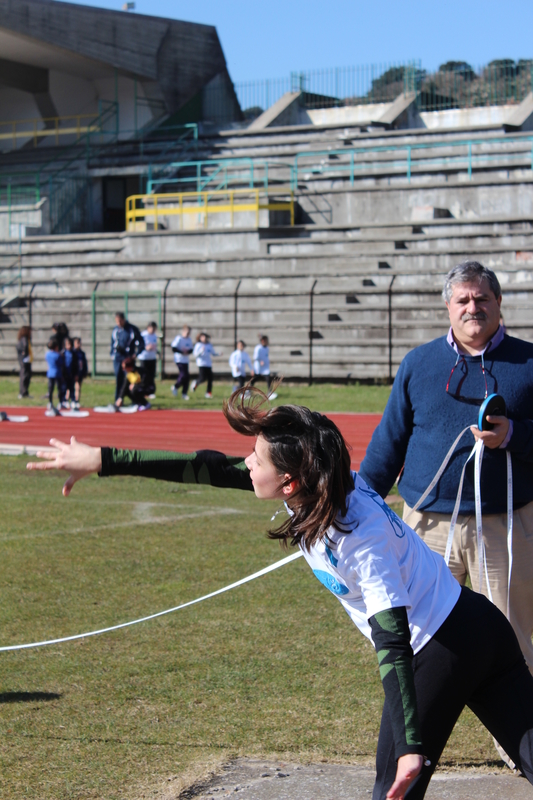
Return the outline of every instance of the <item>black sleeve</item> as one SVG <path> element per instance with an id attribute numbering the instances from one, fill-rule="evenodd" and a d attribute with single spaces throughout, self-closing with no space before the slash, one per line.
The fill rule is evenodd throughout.
<path id="1" fill-rule="evenodd" d="M 253 491 L 253 485 L 247 468 L 242 457 L 227 456 L 217 451 L 203 450 L 187 454 L 167 451 L 153 451 L 123 450 L 105 447 L 101 449 L 102 461 L 101 477 L 116 475 L 134 475 L 176 482 L 209 485 L 220 488 L 232 488 Z"/>
<path id="2" fill-rule="evenodd" d="M 413 652 L 411 647 L 407 613 L 405 606 L 379 612 L 368 620 L 372 631 L 372 637 L 378 658 L 380 674 L 388 706 L 395 745 L 395 758 L 411 753 L 423 755 L 423 750 L 418 717 L 416 695 L 412 665 Z"/>

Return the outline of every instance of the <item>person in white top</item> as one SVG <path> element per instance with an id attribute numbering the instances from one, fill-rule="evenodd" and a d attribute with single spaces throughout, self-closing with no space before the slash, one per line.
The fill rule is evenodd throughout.
<path id="1" fill-rule="evenodd" d="M 246 381 L 246 368 L 250 371 L 252 377 L 255 376 L 250 358 L 245 349 L 246 345 L 242 339 L 237 342 L 237 348 L 231 355 L 229 359 L 229 366 L 231 367 L 232 375 L 235 380 L 234 389 L 243 387 Z"/>
<path id="2" fill-rule="evenodd" d="M 213 380 L 212 357 L 222 355 L 216 352 L 210 342 L 210 335 L 202 331 L 198 336 L 193 351 L 193 355 L 196 359 L 196 363 L 199 369 L 199 377 L 192 383 L 192 391 L 195 392 L 198 386 L 204 382 L 207 382 L 207 390 L 205 396 L 208 399 L 212 398 L 212 386 Z"/>
<path id="3" fill-rule="evenodd" d="M 261 335 L 259 338 L 259 344 L 255 346 L 253 359 L 254 371 L 254 377 L 251 384 L 254 384 L 261 377 L 265 379 L 267 383 L 268 392 L 271 399 L 275 399 L 278 395 L 271 391 L 272 376 L 270 370 L 269 347 L 269 340 L 267 335 Z"/>
<path id="4" fill-rule="evenodd" d="M 185 402 L 189 400 L 188 394 L 189 382 L 189 356 L 193 351 L 193 343 L 190 337 L 191 328 L 185 324 L 181 331 L 181 335 L 177 335 L 172 342 L 171 345 L 174 355 L 174 360 L 178 367 L 178 377 L 171 391 L 174 396 L 178 396 L 178 390 L 181 386 L 182 392 L 182 398 Z"/>
<path id="5" fill-rule="evenodd" d="M 138 356 L 138 360 L 141 361 L 143 385 L 146 396 L 151 399 L 155 399 L 156 390 L 155 383 L 155 379 L 157 360 L 158 337 L 157 333 L 157 322 L 151 321 L 145 330 L 141 332 L 144 343 L 144 348 Z"/>
<path id="6" fill-rule="evenodd" d="M 62 492 L 68 496 L 76 481 L 96 471 L 100 476 L 133 475 L 252 491 L 260 499 L 284 501 L 287 513 L 283 523 L 268 533 L 286 545 L 298 546 L 316 577 L 341 603 L 351 619 L 376 649 L 385 698 L 378 743 L 373 800 L 422 800 L 452 729 L 467 705 L 498 740 L 533 785 L 533 682 L 512 627 L 502 613 L 486 597 L 458 584 L 440 555 L 433 552 L 356 473 L 350 471 L 350 453 L 338 428 L 328 417 L 300 406 L 268 407 L 268 396 L 254 388 L 248 405 L 244 399 L 248 388 L 235 392 L 224 406 L 224 413 L 233 430 L 256 439 L 253 452 L 245 459 L 210 450 L 199 450 L 191 454 L 94 448 L 72 440 L 70 445 L 52 439 L 57 451 L 36 453 L 44 462 L 27 464 L 29 469 L 64 469 L 70 473 Z M 309 605 L 308 614 L 311 618 L 316 610 Z M 332 672 L 332 686 L 339 678 Z"/>

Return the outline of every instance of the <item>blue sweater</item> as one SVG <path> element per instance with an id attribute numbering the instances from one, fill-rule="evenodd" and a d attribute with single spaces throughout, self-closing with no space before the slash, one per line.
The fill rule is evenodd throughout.
<path id="1" fill-rule="evenodd" d="M 58 379 L 61 375 L 61 355 L 58 351 L 48 350 L 46 353 L 45 358 L 48 366 L 47 373 L 46 372 L 48 378 L 53 378 Z"/>
<path id="2" fill-rule="evenodd" d="M 410 507 L 414 506 L 433 478 L 455 438 L 465 426 L 477 424 L 478 411 L 485 392 L 480 356 L 465 356 L 464 363 L 459 363 L 452 376 L 448 394 L 446 386 L 458 355 L 443 336 L 411 351 L 400 365 L 382 421 L 375 431 L 360 469 L 360 474 L 367 483 L 385 498 L 403 467 L 399 487 L 400 494 Z M 514 501 L 514 508 L 519 508 L 533 500 L 533 344 L 505 335 L 501 344 L 484 356 L 488 393 L 500 393 L 506 401 L 508 417 L 513 421 L 513 434 L 506 449 L 512 454 Z M 473 435 L 468 430 L 463 436 L 438 484 L 423 504 L 422 509 L 452 515 L 462 468 L 475 442 Z M 506 489 L 506 450 L 485 448 L 481 473 L 482 513 L 505 513 L 507 508 Z M 473 458 L 467 467 L 460 510 L 460 514 L 474 514 Z"/>

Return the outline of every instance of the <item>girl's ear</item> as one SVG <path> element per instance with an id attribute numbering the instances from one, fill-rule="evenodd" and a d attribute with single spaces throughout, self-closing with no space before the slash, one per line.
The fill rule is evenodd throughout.
<path id="1" fill-rule="evenodd" d="M 290 482 L 283 486 L 282 490 L 284 495 L 288 497 L 295 493 L 299 483 L 295 480 L 291 480 Z M 287 474 L 284 477 L 285 480 L 289 479 L 291 475 Z"/>

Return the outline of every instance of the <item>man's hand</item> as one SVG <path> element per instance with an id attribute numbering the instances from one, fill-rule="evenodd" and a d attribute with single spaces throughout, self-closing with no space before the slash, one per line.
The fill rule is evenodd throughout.
<path id="1" fill-rule="evenodd" d="M 486 447 L 492 449 L 496 449 L 502 444 L 506 437 L 509 429 L 509 419 L 503 416 L 489 415 L 486 420 L 495 426 L 492 430 L 480 431 L 477 426 L 471 426 L 471 430 L 476 440 L 483 440 Z"/>
<path id="2" fill-rule="evenodd" d="M 28 470 L 47 470 L 58 469 L 71 473 L 63 487 L 62 492 L 65 497 L 69 495 L 75 483 L 79 480 L 93 473 L 101 472 L 101 449 L 78 442 L 73 435 L 69 445 L 57 439 L 51 439 L 50 444 L 56 448 L 56 452 L 38 451 L 36 455 L 45 461 L 39 462 L 31 462 L 26 465 Z"/>
<path id="3" fill-rule="evenodd" d="M 388 800 L 403 800 L 406 792 L 413 781 L 418 775 L 422 768 L 424 759 L 421 755 L 415 754 L 407 754 L 398 758 L 397 763 L 397 771 L 395 780 L 386 796 Z"/>

